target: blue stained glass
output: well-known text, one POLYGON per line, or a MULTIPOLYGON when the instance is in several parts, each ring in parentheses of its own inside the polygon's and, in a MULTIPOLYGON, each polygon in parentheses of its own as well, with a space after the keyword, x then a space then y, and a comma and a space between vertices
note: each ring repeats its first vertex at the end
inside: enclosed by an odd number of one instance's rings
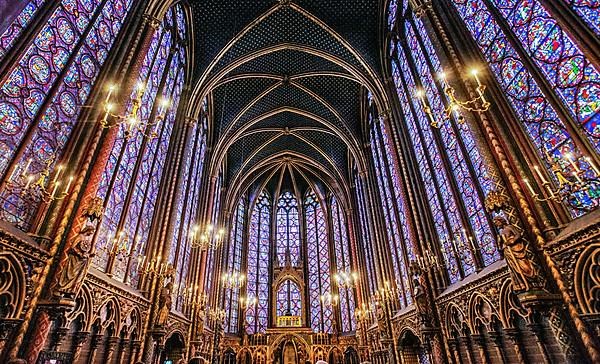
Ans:
POLYGON ((582 19, 596 34, 596 35, 600 36, 600 2, 593 0, 562 0, 567 3, 574 12, 579 15, 582 19))
POLYGON ((256 305, 247 310, 246 319, 246 332, 250 334, 266 332, 268 320, 269 294, 269 287, 268 280, 263 278, 268 277, 269 261, 269 252, 271 213, 271 205, 269 197, 267 193, 263 191, 258 197, 251 214, 249 228, 248 248, 247 271, 248 276, 247 287, 247 297, 257 299, 256 305))
POLYGON ((596 150, 600 152, 600 74, 597 68, 586 59, 584 55, 571 38, 548 13, 538 0, 506 1, 492 0, 539 69, 543 72, 554 91, 561 97, 565 105, 587 133, 591 143, 595 146, 596 150))
POLYGON ((397 16, 397 0, 390 0, 390 2, 388 8, 388 26, 390 30, 394 27, 397 16))
POLYGON ((28 2, 18 15, 4 30, 2 34, 0 34, 0 62, 22 33, 24 29, 28 26, 40 8, 45 2, 45 0, 33 0, 28 2))
MULTIPOLYGON (((486 166, 475 144, 472 133, 466 123, 459 126, 461 133, 457 135, 451 125, 443 120, 438 120, 440 126, 439 133, 444 143, 445 151, 448 156, 456 182, 466 209, 475 236, 474 239, 479 247, 486 243, 486 248, 481 251, 484 265, 488 265, 496 261, 500 258, 495 245, 491 227, 485 215, 484 203, 477 191, 477 183, 486 195, 494 189, 494 183, 489 176, 486 166), (473 169, 478 168, 475 180, 470 173, 466 162, 467 156, 456 140, 462 138, 468 156, 468 160, 472 163, 473 169)), ((411 24, 407 21, 406 28, 410 48, 432 109, 436 116, 443 115, 444 105, 435 85, 435 81, 429 68, 425 62, 426 58, 421 47, 418 43, 416 35, 411 24)), ((417 19, 417 24, 421 24, 419 36, 426 40, 425 44, 428 50, 429 59, 432 63, 436 73, 441 71, 440 65, 432 45, 421 22, 417 19)))
POLYGON ((328 238, 325 216, 321 205, 313 190, 308 190, 304 199, 304 204, 306 227, 306 240, 308 255, 308 281, 310 304, 311 328, 316 332, 322 332, 331 333, 333 316, 331 307, 322 302, 321 296, 331 294, 330 269, 328 238))
POLYGON ((291 192, 287 191, 282 194, 278 201, 277 216, 277 253, 278 261, 281 266, 285 265, 286 254, 289 254, 292 266, 296 266, 299 262, 300 256, 300 234, 299 227, 298 204, 297 200, 291 192))
MULTIPOLYGON (((517 116, 523 123, 523 129, 531 139, 546 167, 550 171, 550 164, 555 163, 564 175, 571 176, 574 170, 570 164, 564 162, 566 153, 576 157, 580 168, 585 171, 584 179, 595 177, 591 169, 582 159, 582 153, 575 144, 565 126, 535 80, 485 4, 480 0, 453 0, 455 6, 488 62, 491 70, 505 93, 517 116)), ((573 98, 581 92, 571 93, 575 89, 583 91, 597 87, 597 71, 589 63, 577 56, 579 52, 566 35, 561 37, 565 43, 560 45, 550 43, 563 31, 552 20, 542 23, 546 24, 550 33, 534 34, 531 40, 527 39, 525 46, 532 54, 533 61, 540 65, 545 56, 543 46, 558 47, 556 55, 548 58, 549 64, 543 66, 543 72, 549 76, 549 82, 557 85, 557 90, 573 115, 577 115, 578 121, 582 123, 583 130, 592 143, 597 146, 598 112, 597 101, 591 102, 600 93, 584 94, 581 98, 583 104, 573 98), (570 58, 576 61, 572 64, 592 74, 580 79, 580 72, 558 67, 570 58), (563 80, 572 80, 560 85, 559 69, 565 69, 563 80), (574 86, 578 81, 584 87, 578 88, 574 86), (587 105, 588 109, 580 111, 582 105, 587 105), (584 115, 588 115, 587 122, 584 115), (586 81, 588 77, 591 82, 586 81)), ((578 216, 597 205, 593 198, 580 195, 570 203, 572 217, 578 216)), ((548 19, 545 10, 536 3, 528 2, 530 8, 524 9, 522 18, 539 25, 539 19, 548 19)), ((516 16, 511 18, 519 37, 524 39, 527 27, 516 16)), ((512 9, 504 7, 503 12, 508 15, 512 9)), ((553 177, 553 183, 558 184, 557 179, 553 177)))
MULTIPOLYGON (((133 285, 137 285, 138 273, 136 262, 139 255, 145 254, 143 243, 148 241, 166 159, 174 123, 185 78, 184 66, 185 60, 177 51, 168 65, 168 53, 179 44, 172 36, 172 25, 166 24, 155 32, 148 52, 144 60, 138 81, 146 86, 141 95, 142 106, 136 116, 142 125, 147 125, 143 131, 133 130, 132 135, 125 138, 125 127, 121 127, 101 181, 98 194, 107 200, 105 211, 111 213, 110 218, 102 219, 96 244, 98 253, 93 263, 100 269, 106 269, 107 256, 105 247, 117 230, 123 232, 128 239, 128 256, 115 259, 112 272, 114 278, 133 285), (170 100, 169 107, 160 110, 157 102, 158 98, 170 100), (158 122, 158 114, 164 120, 158 122), (147 135, 156 135, 148 139, 147 135), (164 80, 165 87, 161 89, 164 80)), ((185 261, 189 258, 189 249, 186 238, 181 238, 183 246, 179 253, 170 252, 169 261, 172 262, 176 254, 185 261)), ((176 279, 178 290, 184 275, 182 261, 176 279)), ((182 301, 178 297, 176 307, 181 308, 182 301)), ((184 221, 188 226, 190 219, 188 213, 184 221)), ((131 101, 127 106, 130 111, 132 107, 131 101)), ((189 206, 194 206, 192 201, 189 206)))
MULTIPOLYGON (((335 264, 337 272, 351 272, 352 268, 351 263, 351 251, 348 236, 346 221, 342 210, 335 197, 331 198, 331 208, 333 237, 335 256, 335 264)), ((339 301, 341 317, 341 332, 347 332, 354 331, 356 326, 354 312, 356 307, 353 289, 348 289, 339 287, 339 301)))
MULTIPOLYGON (((462 222, 456 206, 456 202, 450 190, 447 178, 439 154, 435 153, 429 154, 424 151, 436 151, 437 147, 434 143, 432 134, 427 117, 422 109, 421 105, 412 98, 409 100, 405 86, 412 91, 416 88, 403 48, 398 48, 398 60, 399 68, 394 64, 394 75, 397 93, 401 103, 406 106, 402 108, 407 126, 413 145, 429 201, 429 205, 432 212, 438 235, 444 243, 447 260, 446 264, 451 282, 454 283, 460 279, 460 273, 450 240, 454 239, 453 232, 449 231, 445 222, 446 217, 452 226, 462 228, 462 222), (411 112, 411 103, 416 116, 411 112)), ((474 265, 471 255, 465 255, 461 262, 466 275, 474 272, 474 265)))
MULTIPOLYGON (((411 302, 411 293, 409 288, 408 273, 407 269, 408 264, 404 258, 404 243, 401 236, 402 232, 397 220, 392 194, 389 183, 389 177, 387 168, 382 158, 381 153, 379 136, 373 130, 371 141, 373 157, 381 201, 382 201, 384 218, 386 222, 386 230, 389 249, 393 268, 396 279, 396 284, 401 306, 403 307, 411 302)), ((373 122, 371 126, 376 126, 373 122)))
MULTIPOLYGON (((233 221, 230 228, 228 251, 226 257, 227 261, 225 267, 227 273, 231 274, 235 272, 241 272, 243 235, 246 207, 245 197, 243 197, 238 204, 233 221)), ((240 298, 239 288, 227 289, 224 296, 224 308, 226 313, 225 328, 225 332, 230 333, 238 333, 238 322, 240 298)))
POLYGON ((280 284, 277 290, 277 294, 276 311, 278 317, 283 316, 301 316, 301 307, 302 299, 300 289, 297 283, 290 280, 286 280, 280 284))
POLYGON ((376 263, 374 255, 372 251, 372 240, 369 228, 367 217, 365 201, 367 198, 364 192, 363 185, 359 175, 357 174, 355 178, 356 190, 356 197, 358 202, 359 212, 358 210, 359 215, 361 234, 361 242, 365 255, 366 266, 365 267, 367 282, 370 296, 376 293, 377 288, 376 283, 377 279, 376 272, 374 265, 376 263))
MULTIPOLYGON (((18 126, 9 133, 0 133, 0 150, 11 149, 0 156, 0 171, 5 171, 28 127, 34 127, 29 143, 19 161, 13 161, 23 166, 31 159, 31 170, 36 173, 46 168, 48 160, 54 160, 50 165, 51 170, 57 163, 58 159, 68 140, 74 125, 94 83, 104 60, 96 60, 90 64, 92 41, 89 35, 77 45, 81 35, 74 27, 74 18, 97 12, 99 2, 95 1, 85 8, 83 3, 74 2, 70 7, 63 4, 57 7, 45 26, 31 44, 2 87, 0 93, 0 105, 9 105, 4 112, 0 106, 0 120, 3 125, 7 119, 9 125, 15 125, 16 121, 15 116, 19 118, 18 126), (40 109, 51 86, 60 83, 55 93, 45 109, 40 109), (72 57, 74 62, 65 70, 66 61, 72 57), (38 114, 39 123, 36 128, 32 123, 38 114), (70 15, 71 9, 76 9, 77 15, 70 15), (59 34, 60 38, 54 37, 55 33, 59 34)), ((23 201, 19 191, 0 191, 0 199, 7 199, 11 201, 0 213, 2 219, 12 222, 22 229, 28 229, 40 201, 23 201)), ((115 25, 100 44, 106 49, 110 49, 122 25, 124 18, 115 18, 111 15, 107 16, 102 13, 90 27, 90 35, 103 23, 109 21, 115 25)), ((116 3, 126 11, 130 8, 131 0, 112 0, 105 3, 104 8, 111 7, 116 3)))

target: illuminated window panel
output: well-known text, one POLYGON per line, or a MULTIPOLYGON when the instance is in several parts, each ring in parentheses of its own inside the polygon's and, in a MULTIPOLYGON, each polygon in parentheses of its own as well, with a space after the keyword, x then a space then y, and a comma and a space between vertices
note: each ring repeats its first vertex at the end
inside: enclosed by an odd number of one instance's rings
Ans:
POLYGON ((255 204, 250 217, 249 228, 247 270, 247 298, 256 298, 257 302, 255 306, 248 309, 246 316, 246 331, 248 334, 265 333, 268 323, 269 287, 268 280, 264 278, 269 276, 269 257, 270 249, 269 244, 270 238, 271 210, 271 203, 268 194, 263 191, 258 198, 255 204))
MULTIPOLYGON (((0 173, 6 173, 9 166, 19 165, 21 170, 31 161, 29 172, 37 174, 47 168, 52 172, 57 165, 75 124, 118 33, 130 7, 130 0, 113 0, 105 2, 102 8, 99 1, 65 1, 58 5, 40 31, 33 39, 12 69, 8 70, 8 77, 0 87, 0 116, 3 126, 0 130, 0 173), (14 160, 16 152, 27 132, 32 133, 19 160, 14 160)), ((3 189, 0 193, 0 218, 12 223, 22 230, 28 230, 41 200, 25 201, 19 191, 3 189)), ((0 60, 3 47, 8 47, 21 32, 15 21, 24 28, 42 2, 32 1, 23 10, 12 25, 8 27, 0 38, 0 60)))
POLYGON ((277 214, 276 218, 277 230, 277 255, 278 261, 281 266, 285 265, 286 252, 289 252, 291 263, 294 266, 298 265, 300 258, 300 239, 299 222, 298 203, 295 197, 291 192, 287 191, 282 194, 278 201, 277 214))
POLYGON ((330 306, 322 303, 321 296, 332 294, 331 287, 331 282, 329 254, 329 248, 327 232, 327 225, 323 209, 315 193, 310 189, 306 194, 304 200, 304 204, 306 227, 306 240, 308 255, 308 282, 310 302, 310 308, 311 326, 313 331, 331 333, 332 327, 333 313, 330 306))

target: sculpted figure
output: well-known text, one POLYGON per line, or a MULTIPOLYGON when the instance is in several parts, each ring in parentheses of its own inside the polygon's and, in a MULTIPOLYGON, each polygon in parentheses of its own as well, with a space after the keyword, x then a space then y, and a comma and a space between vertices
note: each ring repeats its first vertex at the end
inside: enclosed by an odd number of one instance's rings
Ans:
POLYGON ((55 291, 55 295, 62 295, 68 298, 74 298, 84 280, 90 260, 94 256, 92 242, 95 231, 95 227, 91 226, 85 226, 81 230, 67 253, 67 258, 64 266, 58 277, 55 291))
POLYGON ((172 303, 172 299, 171 294, 173 287, 173 283, 169 282, 163 288, 160 295, 159 300, 159 310, 157 320, 157 325, 162 326, 166 325, 170 311, 172 303))
POLYGON ((528 242, 523 238, 521 233, 503 217, 498 216, 494 218, 494 225, 498 228, 500 235, 500 240, 499 244, 511 273, 513 287, 516 292, 521 292, 529 290, 533 288, 541 288, 537 270, 532 259, 532 255, 528 247, 528 242))
POLYGON ((420 282, 419 278, 414 277, 413 282, 414 287, 413 291, 413 295, 417 311, 419 314, 423 315, 427 313, 427 305, 426 294, 420 282))

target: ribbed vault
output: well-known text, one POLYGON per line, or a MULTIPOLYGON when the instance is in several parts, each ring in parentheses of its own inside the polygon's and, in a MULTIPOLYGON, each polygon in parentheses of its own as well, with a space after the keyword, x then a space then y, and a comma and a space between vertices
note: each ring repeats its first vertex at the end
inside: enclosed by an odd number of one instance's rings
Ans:
POLYGON ((194 32, 203 36, 195 38, 195 81, 192 87, 192 109, 188 114, 195 115, 203 97, 209 96, 211 113, 210 134, 213 145, 209 165, 213 176, 225 166, 225 186, 230 191, 243 191, 259 182, 260 178, 268 179, 272 171, 284 165, 291 172, 306 179, 319 180, 336 188, 348 189, 349 166, 355 165, 362 171, 365 167, 362 127, 365 95, 368 89, 380 101, 382 92, 380 57, 379 12, 382 8, 377 0, 329 1, 305 0, 291 1, 287 0, 273 1, 256 0, 238 1, 192 1, 194 32))

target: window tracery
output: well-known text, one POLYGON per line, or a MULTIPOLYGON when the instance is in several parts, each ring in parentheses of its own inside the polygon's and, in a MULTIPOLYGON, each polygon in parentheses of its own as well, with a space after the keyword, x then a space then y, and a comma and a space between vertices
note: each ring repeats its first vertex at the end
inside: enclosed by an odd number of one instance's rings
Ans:
MULTIPOLYGON (((131 4, 131 0, 63 1, 56 6, 38 33, 26 47, 15 63, 0 80, 0 118, 2 125, 0 132, 0 172, 6 179, 9 172, 17 168, 22 171, 28 166, 28 173, 36 174, 48 169, 53 172, 59 163, 61 156, 101 69, 126 18, 131 4)), ((29 229, 41 199, 26 200, 17 189, 8 189, 5 185, 0 192, 0 217, 23 230, 29 229)), ((27 5, 0 37, 0 59, 9 50, 44 2, 35 0, 27 5)))

